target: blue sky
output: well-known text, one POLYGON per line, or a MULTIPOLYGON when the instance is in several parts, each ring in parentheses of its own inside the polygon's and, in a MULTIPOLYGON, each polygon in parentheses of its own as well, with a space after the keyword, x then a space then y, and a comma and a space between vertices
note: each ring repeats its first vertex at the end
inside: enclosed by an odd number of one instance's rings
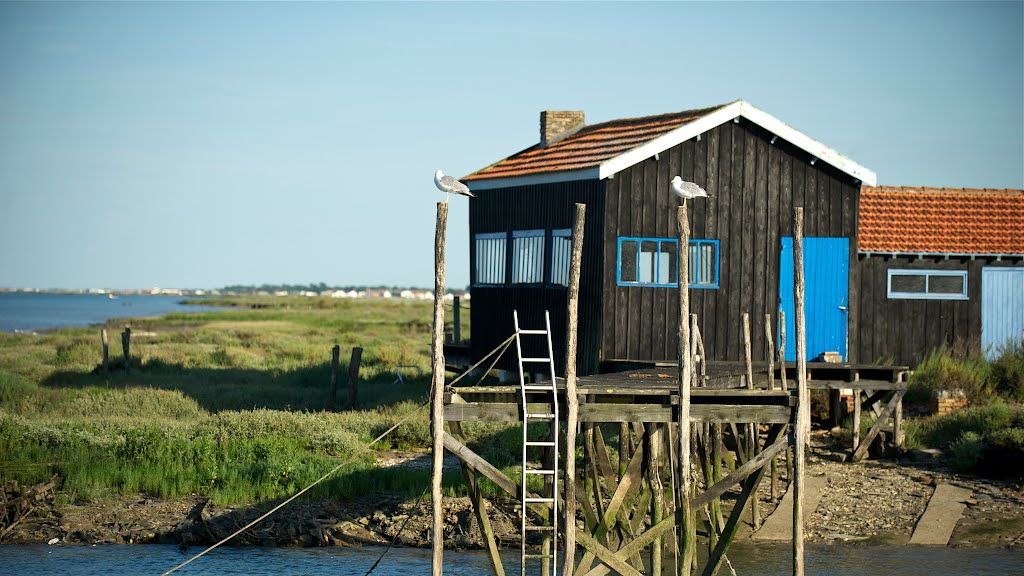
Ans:
MULTIPOLYGON (((202 3, 1 3, 0 8, 0 286, 46 288, 220 287, 228 284, 293 283, 432 285, 432 246, 436 193, 431 180, 434 169, 461 176, 535 143, 542 109, 584 109, 590 122, 673 111, 744 99, 877 172, 880 184, 1024 188, 1024 3, 202 3)), ((462 198, 453 199, 448 236, 449 286, 465 286, 469 281, 467 208, 462 198)))

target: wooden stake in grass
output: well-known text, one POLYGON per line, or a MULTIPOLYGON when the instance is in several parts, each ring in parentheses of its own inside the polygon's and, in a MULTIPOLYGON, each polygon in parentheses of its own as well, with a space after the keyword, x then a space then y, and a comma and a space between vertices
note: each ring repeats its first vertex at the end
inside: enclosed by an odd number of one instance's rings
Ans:
POLYGON ((332 348, 331 357, 330 380, 330 399, 332 408, 336 407, 337 403, 337 377, 340 355, 340 346, 336 344, 332 348))
POLYGON ((806 337, 804 299, 803 238, 803 207, 795 207, 793 225, 794 233, 793 246, 794 268, 795 326, 798 395, 797 420, 794 427, 795 445, 793 449, 794 454, 793 507, 793 576, 804 576, 804 522, 803 513, 805 482, 805 452, 807 444, 807 425, 809 421, 809 410, 806 365, 806 337))
POLYGON ((102 358, 102 367, 104 374, 109 374, 109 351, 108 336, 105 328, 101 330, 102 358))
POLYGON ((448 208, 447 202, 438 202, 437 209, 435 240, 435 282, 432 351, 433 368, 432 373, 431 416, 432 448, 433 452, 431 481, 432 499, 432 576, 441 576, 443 572, 443 508, 441 484, 444 448, 443 407, 443 396, 445 381, 443 346, 444 330, 445 264, 445 243, 448 208))
POLYGON ((579 287, 585 224, 586 205, 577 202, 572 240, 572 252, 567 300, 566 369, 565 367, 567 414, 565 454, 564 499, 565 506, 564 539, 564 565, 562 574, 572 575, 574 571, 576 540, 575 541, 576 493, 574 489, 576 479, 576 431, 578 419, 579 406, 576 388, 576 371, 579 287))
MULTIPOLYGON (((360 347, 353 347, 351 357, 348 369, 349 389, 348 406, 351 411, 356 407, 359 371, 363 349, 360 347)), ((442 371, 443 369, 443 358, 442 360, 442 371)), ((443 370, 442 377, 443 379, 443 370)))
POLYGON ((130 350, 131 328, 126 326, 121 335, 123 354, 125 373, 130 373, 130 350))

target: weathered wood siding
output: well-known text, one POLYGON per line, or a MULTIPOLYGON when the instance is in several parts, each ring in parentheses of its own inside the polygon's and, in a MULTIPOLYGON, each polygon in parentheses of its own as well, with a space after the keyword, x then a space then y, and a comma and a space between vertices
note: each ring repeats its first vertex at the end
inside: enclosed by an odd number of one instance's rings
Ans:
MULTIPOLYGON (((603 186, 598 180, 591 180, 477 191, 477 198, 470 200, 470 253, 471 271, 476 260, 474 236, 479 233, 506 232, 535 229, 547 230, 572 228, 575 216, 575 202, 587 204, 584 248, 581 276, 579 313, 578 375, 596 374, 598 368, 601 330, 600 322, 601 246, 604 211, 603 186)), ((518 310, 521 328, 534 329, 544 327, 544 310, 550 312, 557 373, 565 374, 566 287, 539 285, 515 285, 507 283, 501 287, 475 286, 471 287, 471 350, 475 361, 513 334, 513 310, 518 310)), ((525 356, 546 357, 541 337, 527 336, 523 339, 525 356)), ((511 370, 515 368, 515 351, 513 346, 496 367, 511 370)), ((533 371, 547 371, 542 367, 534 364, 527 369, 533 371)), ((511 258, 512 251, 509 243, 506 258, 511 258)), ((546 239, 546 252, 550 255, 550 246, 546 239)), ((511 278, 507 265, 506 280, 511 278)))
MULTIPOLYGON (((748 312, 753 320, 752 347, 754 359, 764 359, 763 315, 777 317, 780 237, 791 235, 793 206, 805 207, 805 236, 856 237, 855 215, 859 185, 853 178, 819 161, 812 167, 810 155, 780 139, 771 145, 772 134, 744 120, 724 124, 658 155, 635 165, 604 181, 606 196, 604 234, 603 302, 601 312, 604 327, 601 352, 603 360, 675 360, 678 306, 673 289, 650 287, 619 287, 616 281, 617 238, 624 236, 676 238, 675 209, 679 202, 669 191, 669 180, 676 175, 704 186, 713 198, 690 202, 691 238, 719 240, 719 289, 691 289, 691 311, 698 314, 707 354, 713 360, 738 360, 742 358, 741 313, 748 312)), ((851 270, 855 259, 855 242, 851 239, 851 270)), ((856 332, 852 313, 847 336, 856 332)))
POLYGON ((857 262, 859 290, 858 300, 854 300, 851 278, 851 306, 860 318, 856 361, 867 363, 893 363, 899 365, 916 366, 930 350, 945 345, 956 351, 980 352, 982 319, 982 268, 992 266, 1022 266, 1020 259, 996 261, 992 258, 964 258, 952 257, 948 259, 929 257, 872 255, 869 259, 861 255, 857 262), (932 270, 968 270, 967 285, 968 300, 913 300, 888 298, 888 273, 889 269, 932 270))

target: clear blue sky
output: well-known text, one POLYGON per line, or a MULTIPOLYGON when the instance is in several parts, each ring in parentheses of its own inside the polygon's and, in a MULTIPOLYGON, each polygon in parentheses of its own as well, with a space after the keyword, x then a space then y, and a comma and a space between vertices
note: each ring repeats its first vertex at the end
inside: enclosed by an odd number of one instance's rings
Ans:
MULTIPOLYGON (((436 194, 431 179, 436 167, 458 177, 535 143, 541 109, 584 109, 590 122, 680 110, 742 98, 877 172, 880 184, 1024 188, 1024 11, 1022 3, 510 3, 3 3, 0 13, 0 287, 217 287, 238 282, 432 285, 432 244, 436 194)), ((469 281, 467 208, 462 198, 453 199, 448 238, 449 286, 462 287, 469 281)))

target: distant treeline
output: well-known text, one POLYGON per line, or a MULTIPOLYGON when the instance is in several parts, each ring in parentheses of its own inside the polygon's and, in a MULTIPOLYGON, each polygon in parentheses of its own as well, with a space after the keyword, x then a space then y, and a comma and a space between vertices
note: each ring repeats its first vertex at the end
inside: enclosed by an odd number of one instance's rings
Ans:
POLYGON ((220 291, 241 294, 252 294, 266 291, 271 293, 285 291, 290 293, 334 291, 341 290, 345 291, 386 290, 394 291, 409 290, 429 290, 425 288, 412 286, 363 285, 329 286, 324 282, 301 285, 302 284, 263 284, 258 286, 250 285, 234 285, 226 286, 220 291))

